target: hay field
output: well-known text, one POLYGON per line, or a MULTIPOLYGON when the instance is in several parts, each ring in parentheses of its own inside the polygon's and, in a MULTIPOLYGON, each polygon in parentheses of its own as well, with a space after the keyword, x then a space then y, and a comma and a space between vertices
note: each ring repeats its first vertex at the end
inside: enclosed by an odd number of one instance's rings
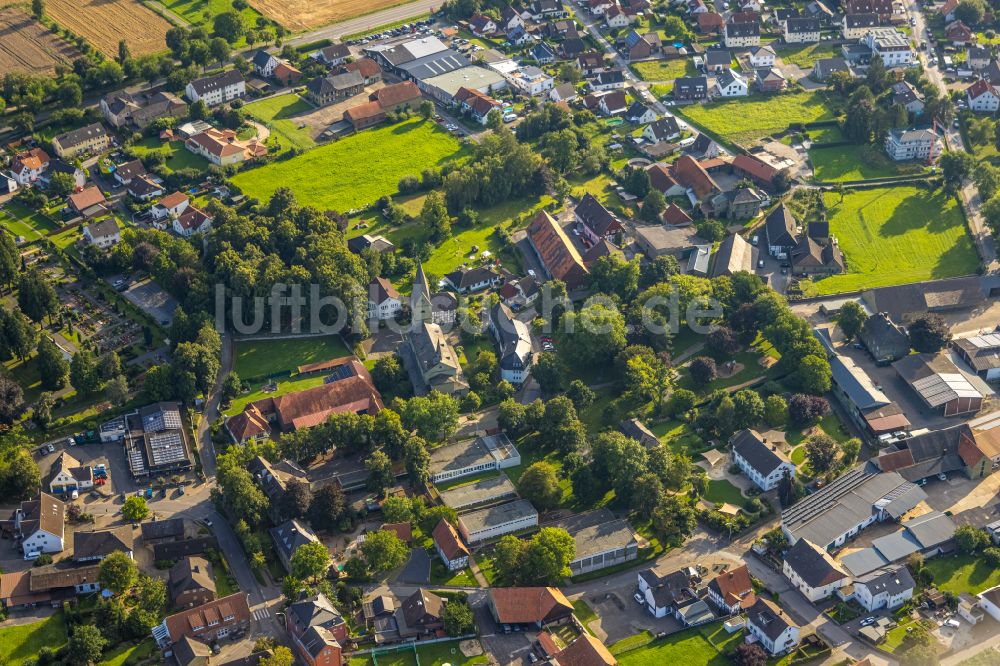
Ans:
POLYGON ((10 72, 49 75, 53 74, 57 64, 69 64, 81 54, 75 46, 51 31, 21 9, 14 7, 9 7, 0 11, 0 72, 0 76, 10 72))
POLYGON ((135 0, 46 0, 45 13, 60 25, 87 39, 92 45, 104 54, 113 58, 117 57, 119 41, 124 38, 133 56, 143 55, 165 50, 165 33, 173 26, 162 17, 135 0))
POLYGON ((249 4, 260 13, 293 31, 301 31, 323 26, 406 3, 409 0, 249 0, 249 4))

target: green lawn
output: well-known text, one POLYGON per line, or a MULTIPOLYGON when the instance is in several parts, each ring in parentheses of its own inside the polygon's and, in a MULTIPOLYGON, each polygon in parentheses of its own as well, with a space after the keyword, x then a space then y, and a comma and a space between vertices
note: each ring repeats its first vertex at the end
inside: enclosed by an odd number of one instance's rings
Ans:
POLYGON ((96 664, 98 666, 124 666, 132 664, 149 657, 157 648, 155 641, 150 637, 138 644, 121 646, 106 654, 104 659, 96 664))
POLYGON ((798 45, 781 47, 776 47, 776 55, 786 64, 795 65, 805 70, 812 68, 816 61, 822 58, 840 56, 840 48, 827 42, 818 42, 813 44, 798 45))
POLYGON ((727 140, 741 144, 749 145, 764 137, 784 131, 793 124, 833 120, 833 115, 818 92, 801 92, 767 96, 752 96, 741 99, 677 107, 676 112, 709 131, 727 140))
POLYGON ((592 621, 598 619, 597 615, 583 599, 578 599, 572 603, 574 609, 574 613, 578 620, 585 626, 592 621))
POLYGON ((263 390, 264 382, 259 382, 252 386, 250 393, 242 394, 232 401, 229 408, 224 411, 225 415, 232 416, 242 411, 245 406, 251 402, 270 397, 277 397, 290 393, 301 391, 322 385, 324 381, 324 376, 322 372, 302 378, 296 377, 291 379, 277 380, 277 390, 269 392, 263 390))
POLYGON ((850 144, 841 146, 814 148, 808 151, 813 166, 815 180, 825 182, 852 181, 924 173, 928 170, 924 164, 911 162, 897 163, 887 157, 879 146, 850 144))
POLYGON ((812 282, 802 281, 803 290, 810 295, 819 295, 973 274, 977 271, 979 262, 972 242, 966 231, 962 214, 955 200, 939 190, 933 191, 912 186, 900 186, 849 191, 841 202, 838 193, 825 193, 824 199, 829 216, 831 233, 837 236, 847 264, 847 272, 812 282))
POLYGON ((942 591, 958 594, 964 592, 975 594, 989 588, 1000 584, 1000 569, 991 569, 983 560, 967 555, 957 555, 953 556, 941 556, 927 560, 926 567, 933 573, 934 585, 942 591))
POLYGON ((281 144, 282 150, 294 147, 306 150, 316 147, 316 142, 311 138, 309 126, 300 127, 300 122, 295 120, 295 117, 312 111, 313 107, 297 95, 293 93, 285 95, 276 96, 248 104, 244 108, 247 113, 263 123, 271 129, 272 134, 268 142, 270 146, 275 139, 281 144))
POLYGON ((68 641, 67 630, 62 610, 42 621, 30 624, 13 626, 0 629, 0 661, 11 666, 16 666, 27 660, 34 660, 37 656, 40 649, 46 647, 57 649, 68 641))
POLYGON ((141 158, 151 152, 163 152, 167 157, 165 166, 171 171, 189 168, 201 171, 207 171, 209 164, 207 160, 193 153, 186 148, 183 141, 162 142, 157 137, 149 137, 133 144, 131 148, 137 157, 141 158))
POLYGON ((831 143, 844 141, 847 139, 838 125, 831 125, 808 130, 807 135, 814 144, 831 143))
MULTIPOLYGON (((470 666, 489 663, 488 658, 484 655, 465 657, 459 648, 460 641, 452 641, 420 646, 416 649, 419 660, 420 666, 442 666, 447 663, 453 666, 470 666)), ((377 655, 379 666, 415 666, 416 662, 412 648, 408 646, 399 648, 398 652, 377 655)), ((369 654, 348 657, 348 666, 367 666, 373 663, 369 654)))
POLYGON ((465 586, 468 587, 478 587, 478 583, 469 566, 457 572, 449 571, 445 566, 433 550, 429 552, 432 561, 430 580, 431 585, 465 586))
MULTIPOLYGON (((219 14, 234 10, 232 0, 160 0, 165 7, 192 24, 206 26, 211 33, 214 18, 219 14)), ((244 9, 237 11, 243 19, 243 23, 249 27, 256 27, 258 19, 264 18, 246 2, 244 9)), ((230 45, 236 48, 247 46, 245 37, 241 36, 236 43, 230 45)))
POLYGON ((0 211, 0 224, 14 235, 23 237, 29 242, 37 240, 58 229, 57 225, 47 216, 39 212, 33 211, 14 201, 9 201, 0 211))
POLYGON ((721 621, 696 628, 688 629, 648 643, 635 649, 622 649, 631 638, 620 641, 609 648, 616 656, 620 666, 659 666, 663 664, 680 663, 696 664, 700 666, 726 666, 731 663, 725 653, 733 649, 740 638, 741 632, 725 633, 721 621))
POLYGON ((669 82, 664 84, 669 92, 673 86, 672 81, 679 77, 697 75, 696 70, 690 58, 668 60, 658 60, 633 63, 631 66, 640 77, 647 81, 654 81, 669 82))
POLYGON ((295 372, 298 366, 334 359, 350 355, 350 351, 338 335, 292 339, 239 341, 236 348, 235 371, 244 378, 266 376, 286 371, 295 372))
POLYGON ((728 503, 740 507, 745 499, 742 495, 740 489, 727 480, 710 480, 708 489, 704 498, 709 501, 716 503, 728 503))
POLYGON ((314 149, 294 158, 274 162, 237 174, 231 181, 248 196, 265 202, 278 188, 288 187, 295 193, 300 204, 341 211, 353 210, 375 202, 379 197, 396 193, 398 182, 405 175, 419 175, 424 168, 440 166, 461 154, 461 148, 456 139, 433 123, 418 118, 401 123, 364 132, 314 149))
POLYGON ((797 447, 793 449, 789 457, 792 463, 796 465, 801 465, 805 461, 806 455, 806 447, 803 445, 797 447))
POLYGON ((899 621, 898 625, 887 632, 885 641, 880 646, 881 649, 891 653, 895 653, 905 641, 910 632, 906 629, 912 625, 915 628, 921 622, 913 618, 905 618, 899 621))

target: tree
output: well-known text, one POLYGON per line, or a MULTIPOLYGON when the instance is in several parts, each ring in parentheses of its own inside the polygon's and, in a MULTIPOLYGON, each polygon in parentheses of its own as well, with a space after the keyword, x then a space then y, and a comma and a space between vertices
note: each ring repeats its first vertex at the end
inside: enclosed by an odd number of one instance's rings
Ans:
POLYGON ((575 363, 597 367, 608 365, 626 345, 626 325, 622 313, 602 303, 594 303, 583 308, 578 312, 567 312, 563 317, 563 327, 560 334, 564 354, 571 354, 575 363))
POLYGON ((681 544, 686 537, 693 533, 697 521, 694 509, 679 496, 663 494, 651 517, 653 529, 668 543, 676 546, 681 544))
POLYGON ((841 329, 846 339, 850 341, 854 339, 861 331, 867 316, 863 308, 857 301, 849 300, 842 305, 839 310, 836 319, 836 323, 841 329))
POLYGON ((49 390, 59 390, 65 385, 67 376, 69 372, 69 365, 64 358, 60 350, 48 336, 42 336, 37 347, 37 363, 42 386, 49 390))
POLYGON ((666 412, 670 415, 676 417, 682 416, 691 410, 695 405, 697 401, 697 396, 694 392, 687 389, 675 389, 671 394, 666 405, 666 412))
POLYGON ((740 344, 735 333, 731 328, 721 326, 714 329, 708 336, 706 342, 709 349, 717 353, 730 356, 736 354, 740 348, 740 344))
MULTIPOLYGON (((50 191, 52 195, 59 198, 63 198, 70 194, 74 191, 76 185, 75 180, 70 173, 59 172, 52 175, 50 182, 50 191)), ((70 107, 75 105, 66 105, 70 107)))
POLYGON ((717 374, 716 362, 710 357, 701 356, 692 360, 689 365, 689 370, 692 380, 699 386, 705 386, 716 378, 717 374))
MULTIPOLYGON (((33 408, 33 420, 42 430, 46 430, 51 422, 52 418, 52 410, 54 406, 54 400, 50 392, 42 392, 37 399, 33 408)), ((0 416, 0 423, 5 421, 0 416)), ((0 388, 0 396, 2 396, 2 388, 0 388)), ((0 410, 4 409, 1 403, 0 405, 0 410)), ((3 381, 0 381, 1 386, 3 381)))
POLYGON ((428 100, 423 100, 420 105, 419 108, 420 115, 426 120, 434 115, 434 107, 433 103, 428 100))
POLYGON ((766 666, 768 658, 766 653, 759 643, 752 643, 740 642, 735 651, 733 657, 734 662, 736 666, 766 666))
POLYGON ((401 566, 406 560, 409 554, 409 547, 392 531, 376 531, 368 534, 366 539, 360 546, 362 554, 370 570, 377 573, 390 570, 401 566))
POLYGON ((101 356, 98 362, 98 373, 101 379, 110 380, 122 373, 122 367, 120 359, 116 351, 111 351, 101 356))
POLYGON ((459 413, 458 401, 450 395, 435 391, 431 391, 428 395, 413 397, 407 401, 400 414, 403 426, 408 430, 416 430, 419 435, 429 441, 437 442, 448 438, 454 431, 457 426, 459 413))
POLYGON ((532 375, 539 384, 543 395, 552 395, 562 391, 565 374, 565 368, 561 360, 554 352, 542 352, 536 356, 532 369, 532 375))
POLYGON ((308 511, 308 518, 314 529, 330 532, 337 530, 345 516, 348 506, 343 492, 338 485, 328 484, 314 493, 308 511))
POLYGON ((114 551, 101 561, 99 575, 99 580, 103 588, 108 589, 118 597, 135 586, 138 578, 138 570, 134 561, 124 551, 114 551))
POLYGON ((259 666, 293 666, 294 662, 294 658, 290 649, 282 645, 278 645, 271 648, 271 654, 264 657, 258 662, 259 666))
POLYGON ((386 453, 381 450, 376 450, 369 455, 365 462, 365 467, 369 474, 367 483, 368 488, 378 493, 382 492, 393 484, 395 477, 392 470, 392 462, 386 453))
POLYGON ((660 217, 666 207, 666 199, 660 191, 655 189, 651 189, 644 198, 639 216, 642 220, 655 224, 661 221, 660 217))
POLYGON ((523 559, 523 567, 532 584, 558 584, 562 579, 571 575, 569 564, 576 556, 576 547, 574 539, 564 528, 543 527, 532 538, 525 549, 523 559))
POLYGON ((983 0, 961 0, 955 9, 954 14, 956 19, 973 28, 982 22, 985 14, 986 7, 983 0))
POLYGON ((131 522, 137 522, 143 520, 149 515, 150 511, 147 505, 145 498, 134 495, 126 498, 122 508, 122 515, 125 520, 131 522))
POLYGON ((735 411, 736 428, 739 429, 751 427, 763 422, 765 415, 765 403, 757 392, 749 389, 737 391, 733 396, 735 411))
POLYGON ((43 18, 45 13, 44 0, 32 0, 31 6, 32 10, 32 14, 35 18, 39 19, 43 18))
POLYGON ((974 554, 990 545, 991 541, 989 533, 982 529, 969 525, 962 525, 955 529, 954 538, 956 546, 961 553, 968 554, 974 554))
POLYGON ((69 642, 67 653, 69 661, 76 666, 85 666, 96 663, 100 660, 108 641, 102 634, 100 629, 93 624, 80 624, 75 627, 69 642))
POLYGON ((987 223, 995 234, 1000 233, 1000 193, 996 193, 981 206, 981 211, 987 223))
POLYGON ((80 395, 88 395, 96 392, 100 385, 100 379, 97 367, 97 359, 90 350, 83 348, 73 355, 70 365, 70 382, 80 395))
POLYGON ((18 305, 21 311, 37 324, 42 322, 45 317, 50 317, 58 312, 59 304, 58 297, 51 283, 37 269, 32 269, 22 275, 19 286, 18 297, 18 305))
POLYGON ((727 436, 733 433, 737 427, 735 402, 732 397, 728 395, 724 395, 718 402, 714 413, 717 430, 722 434, 727 436))
POLYGON ((229 44, 223 37, 216 37, 209 41, 209 52, 213 60, 215 60, 221 66, 229 59, 231 51, 229 44))
MULTIPOLYGON (((975 164, 975 160, 970 154, 963 152, 945 152, 939 159, 944 185, 947 190, 953 192, 960 188, 965 179, 969 177, 975 164)), ((963 0, 963 2, 976 1, 974 0, 963 0)))
POLYGON ((811 469, 816 473, 821 474, 829 470, 837 455, 837 445, 835 440, 831 437, 823 433, 820 433, 809 436, 805 442, 805 455, 811 469))
POLYGON ((519 581, 521 577, 523 560, 527 546, 527 542, 513 535, 505 535, 499 540, 494 550, 494 567, 502 579, 513 584, 519 581))
POLYGON ((554 508, 559 505, 562 497, 562 492, 556 472, 555 466, 548 462, 540 461, 529 466, 522 475, 519 482, 520 494, 534 504, 536 508, 543 511, 554 508))
MULTIPOLYGON (((20 416, 24 409, 24 405, 23 392, 21 386, 15 381, 6 376, 0 376, 0 424, 9 426, 15 422, 20 416)), ((49 418, 51 418, 51 405, 49 408, 49 418)), ((42 395, 50 395, 49 402, 51 402, 51 394, 45 393, 42 395)))
POLYGON ((302 518, 306 516, 309 510, 313 497, 308 484, 294 479, 288 483, 286 490, 281 496, 279 503, 279 510, 281 515, 286 519, 302 518))
POLYGON ((853 463, 858 459, 862 446, 861 440, 858 438, 851 438, 842 444, 841 448, 844 460, 848 463, 853 463))
POLYGON ((950 329, 945 321, 941 316, 933 314, 927 314, 919 317, 912 322, 908 329, 911 347, 915 350, 922 353, 934 353, 944 348, 951 339, 950 329))
POLYGON ((429 467, 431 458, 424 440, 418 437, 412 437, 406 444, 404 448, 404 457, 406 469, 409 478, 412 485, 416 486, 420 486, 428 482, 430 474, 429 467))
MULTIPOLYGON (((20 253, 11 234, 7 233, 0 233, 0 283, 6 287, 14 283, 19 277, 21 269, 21 264, 20 253)), ((0 111, 2 111, 2 105, 0 105, 0 111)))
POLYGON ((788 405, 785 399, 781 395, 775 394, 768 397, 765 403, 765 414, 764 419, 769 426, 776 427, 782 426, 787 423, 789 415, 788 405))
POLYGON ((581 380, 578 379, 571 381, 566 391, 566 395, 573 403, 578 410, 586 407, 592 404, 596 397, 595 392, 581 380))
POLYGON ((630 508, 641 515, 650 515, 655 508, 663 491, 663 485, 657 475, 652 473, 647 473, 638 477, 635 481, 633 487, 632 496, 630 502, 630 508))
POLYGON ((794 426, 800 428, 814 423, 831 411, 828 401, 823 397, 800 394, 793 394, 788 402, 789 422, 794 426))
POLYGON ((800 361, 798 371, 798 382, 803 390, 812 394, 821 394, 830 390, 832 378, 832 373, 829 362, 825 358, 815 355, 808 355, 800 361))
POLYGON ((412 521, 413 517, 413 508, 411 502, 408 498, 393 496, 384 500, 382 504, 382 520, 386 523, 399 523, 412 521))
POLYGON ((228 11, 216 15, 213 22, 213 32, 231 43, 238 41, 240 37, 244 35, 246 31, 246 27, 240 14, 234 11, 228 11))
POLYGON ((447 601, 442 612, 442 619, 445 632, 450 636, 460 636, 471 632, 475 629, 474 617, 468 602, 460 598, 453 597, 447 601))
POLYGON ((316 583, 324 577, 331 564, 331 557, 326 547, 320 541, 311 541, 296 548, 290 559, 290 573, 297 579, 312 583, 316 583))
POLYGON ((429 232, 432 240, 438 244, 451 236, 452 222, 445 202, 444 195, 439 191, 433 191, 425 198, 420 214, 420 222, 429 232))
MULTIPOLYGON (((5 343, 9 353, 22 361, 27 359, 36 344, 37 334, 29 319, 18 309, 14 309, 5 313, 2 320, 2 331, 0 331, 0 342, 5 343)), ((5 236, 0 233, 0 237, 5 236)))
POLYGON ((371 372, 373 382, 380 392, 384 393, 392 393, 397 386, 405 379, 406 375, 405 371, 399 361, 399 357, 394 355, 380 357, 376 362, 371 372))

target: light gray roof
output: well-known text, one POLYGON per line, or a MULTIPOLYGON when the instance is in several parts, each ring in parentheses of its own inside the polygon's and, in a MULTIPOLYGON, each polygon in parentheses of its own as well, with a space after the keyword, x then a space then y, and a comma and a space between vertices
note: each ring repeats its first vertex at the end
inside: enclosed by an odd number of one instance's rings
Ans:
POLYGON ((734 434, 730 441, 733 451, 745 460, 754 469, 765 477, 771 473, 789 459, 780 452, 765 443, 761 435, 755 431, 748 428, 734 434))
POLYGON ((517 491, 514 485, 504 473, 497 476, 478 480, 474 482, 458 486, 441 493, 441 498, 444 504, 454 509, 459 510, 492 501, 517 496, 517 491))
POLYGON ((863 585, 869 589, 874 595, 886 592, 892 597, 915 587, 915 583, 906 566, 896 565, 877 570, 858 578, 855 582, 856 586, 863 585))
POLYGON ((910 533, 922 549, 928 549, 939 545, 951 539, 954 535, 956 526, 951 517, 939 511, 931 511, 931 512, 902 522, 903 527, 910 533))
POLYGON ((495 460, 488 448, 478 439, 469 440, 439 447, 430 451, 430 457, 429 470, 432 476, 451 470, 457 470, 490 462, 495 460))
POLYGON ((835 354, 829 359, 833 380, 856 406, 863 411, 887 405, 891 402, 883 392, 877 388, 867 373, 850 358, 835 354))
POLYGON ((499 525, 534 515, 537 521, 537 512, 528 500, 519 500, 504 504, 465 514, 459 518, 459 522, 464 526, 469 533, 475 533, 487 528, 499 525))
POLYGON ((638 542, 627 520, 617 518, 608 510, 604 508, 574 515, 546 526, 552 526, 564 529, 574 538, 576 545, 576 556, 574 562, 597 554, 628 547, 626 546, 638 542))
POLYGON ((854 576, 861 576, 889 564, 887 560, 881 556, 880 552, 871 546, 851 553, 841 557, 841 564, 854 576))

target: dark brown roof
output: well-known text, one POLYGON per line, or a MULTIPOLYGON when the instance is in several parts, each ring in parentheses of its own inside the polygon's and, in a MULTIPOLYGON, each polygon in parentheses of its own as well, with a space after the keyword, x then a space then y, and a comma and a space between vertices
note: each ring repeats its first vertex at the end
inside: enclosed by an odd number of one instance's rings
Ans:
POLYGON ((572 605, 560 590, 554 587, 511 587, 509 588, 491 588, 490 593, 499 622, 520 624, 555 620, 572 614, 573 609, 572 605))
POLYGON ((420 91, 414 83, 409 81, 406 81, 401 83, 391 84, 380 89, 371 94, 370 99, 378 102, 382 108, 391 107, 419 100, 421 96, 420 91))
POLYGON ((216 586, 212 576, 209 562, 203 557, 196 556, 183 558, 169 570, 169 586, 171 598, 176 599, 180 594, 191 591, 206 590, 211 592, 214 597, 216 590, 216 586))
POLYGON ((248 622, 251 617, 246 592, 238 592, 233 594, 175 614, 167 617, 164 621, 171 641, 177 643, 182 637, 194 634, 192 625, 197 626, 207 627, 210 619, 224 622, 226 616, 235 616, 235 622, 248 622))
POLYGON ((350 63, 344 64, 343 69, 348 72, 357 71, 363 77, 367 79, 376 76, 382 72, 381 67, 373 59, 365 57, 350 63))
POLYGON ((73 559, 83 559, 100 556, 105 556, 116 551, 131 551, 134 547, 134 540, 131 527, 126 525, 112 529, 82 532, 75 532, 73 542, 73 559))
POLYGON ((559 224, 549 213, 543 210, 538 213, 527 229, 527 234, 545 267, 553 278, 565 282, 568 288, 572 289, 581 285, 589 272, 585 266, 581 256, 559 224))

